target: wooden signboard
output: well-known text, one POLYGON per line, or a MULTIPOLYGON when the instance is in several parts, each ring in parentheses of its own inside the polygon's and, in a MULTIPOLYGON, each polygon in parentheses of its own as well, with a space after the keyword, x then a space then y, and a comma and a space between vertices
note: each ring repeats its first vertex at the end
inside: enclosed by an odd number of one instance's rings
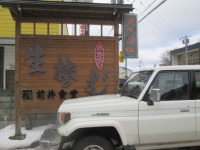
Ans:
POLYGON ((19 75, 19 89, 18 89, 20 100, 20 113, 33 113, 56 112, 59 106, 65 99, 95 95, 114 93, 118 86, 118 70, 113 66, 116 66, 116 62, 118 62, 117 51, 115 51, 115 37, 100 37, 96 38, 88 37, 60 37, 54 38, 50 36, 33 37, 26 35, 26 36, 21 35, 19 39, 19 70, 17 70, 19 75))

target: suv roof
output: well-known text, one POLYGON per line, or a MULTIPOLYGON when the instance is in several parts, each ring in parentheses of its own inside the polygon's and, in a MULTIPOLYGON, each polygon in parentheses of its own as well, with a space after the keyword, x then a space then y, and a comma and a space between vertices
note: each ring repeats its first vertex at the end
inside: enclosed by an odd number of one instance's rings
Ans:
POLYGON ((200 70, 200 65, 178 65, 176 66, 160 66, 152 68, 144 69, 140 71, 154 70, 160 71, 161 70, 200 70))

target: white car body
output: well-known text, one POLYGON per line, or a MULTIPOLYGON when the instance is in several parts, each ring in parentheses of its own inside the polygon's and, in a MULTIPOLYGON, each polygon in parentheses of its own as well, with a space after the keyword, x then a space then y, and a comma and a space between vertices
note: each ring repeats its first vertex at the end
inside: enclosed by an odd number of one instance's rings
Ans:
POLYGON ((131 97, 120 94, 93 96, 64 101, 58 110, 58 114, 65 113, 70 113, 70 119, 65 123, 59 125, 57 129, 60 136, 67 137, 79 129, 84 129, 104 127, 112 127, 116 129, 120 137, 122 144, 122 146, 127 147, 131 146, 138 150, 139 149, 143 150, 150 149, 168 148, 200 145, 200 100, 195 99, 153 102, 153 105, 148 105, 146 101, 143 101, 145 95, 157 76, 159 72, 166 71, 168 72, 173 71, 200 71, 200 65, 196 66, 180 66, 160 67, 151 69, 149 70, 154 70, 146 85, 142 83, 143 89, 139 96, 136 98, 131 97))
POLYGON ((76 99, 69 101, 65 101, 61 106, 58 111, 60 113, 65 111, 66 110, 71 113, 71 118, 75 118, 71 120, 66 124, 59 127, 58 130, 59 134, 63 136, 69 136, 71 133, 80 128, 97 127, 104 127, 111 126, 116 128, 122 138, 123 143, 126 145, 129 143, 133 144, 135 143, 139 143, 138 134, 138 101, 135 99, 127 97, 122 97, 118 94, 113 94, 113 95, 91 96, 91 97, 76 99), (133 129, 132 126, 136 126, 133 129))

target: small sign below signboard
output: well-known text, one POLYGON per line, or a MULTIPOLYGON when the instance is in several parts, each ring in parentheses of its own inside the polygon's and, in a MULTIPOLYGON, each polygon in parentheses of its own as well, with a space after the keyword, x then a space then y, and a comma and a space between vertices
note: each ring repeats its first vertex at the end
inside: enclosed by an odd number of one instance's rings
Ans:
POLYGON ((126 58, 138 58, 138 48, 137 31, 137 15, 135 14, 123 14, 122 21, 122 27, 123 39, 122 37, 123 43, 123 57, 126 58))

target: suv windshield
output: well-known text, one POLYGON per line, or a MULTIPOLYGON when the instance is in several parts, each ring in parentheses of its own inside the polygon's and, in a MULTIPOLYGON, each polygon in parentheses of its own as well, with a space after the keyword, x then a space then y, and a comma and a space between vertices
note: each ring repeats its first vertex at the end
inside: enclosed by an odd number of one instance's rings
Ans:
POLYGON ((129 78, 122 88, 120 89, 118 93, 123 95, 131 97, 138 98, 140 94, 144 88, 146 84, 151 76, 153 72, 154 71, 141 71, 139 72, 133 73, 129 78))

